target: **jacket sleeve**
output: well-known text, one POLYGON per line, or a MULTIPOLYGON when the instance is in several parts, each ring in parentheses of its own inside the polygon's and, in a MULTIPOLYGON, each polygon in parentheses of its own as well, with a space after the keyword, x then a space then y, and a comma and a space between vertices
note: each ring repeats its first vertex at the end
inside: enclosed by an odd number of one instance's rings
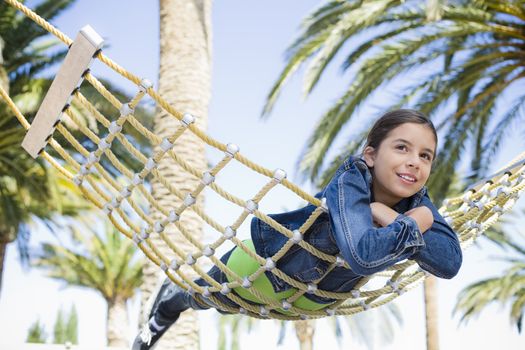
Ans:
POLYGON ((366 178, 368 170, 363 162, 354 162, 345 171, 333 178, 325 190, 325 194, 331 223, 339 250, 354 272, 361 275, 369 275, 383 270, 402 260, 410 257, 417 251, 424 247, 425 243, 416 223, 413 218, 400 214, 392 223, 387 226, 379 228, 374 227, 372 214, 370 206, 370 186, 366 178))
POLYGON ((421 204, 427 207, 431 210, 434 217, 434 222, 431 228, 422 234, 426 245, 410 258, 415 260, 419 265, 423 269, 438 277, 449 279, 455 276, 458 272, 462 263, 462 252, 457 235, 445 221, 427 195, 425 195, 422 200, 421 204))

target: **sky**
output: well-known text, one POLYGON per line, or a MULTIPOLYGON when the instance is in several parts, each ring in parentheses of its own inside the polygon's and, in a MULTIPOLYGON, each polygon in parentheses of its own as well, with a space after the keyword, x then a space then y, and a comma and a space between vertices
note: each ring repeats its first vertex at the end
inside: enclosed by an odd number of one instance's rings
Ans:
MULTIPOLYGON (((219 141, 237 143, 244 155, 271 169, 283 168, 296 180, 295 165, 306 139, 320 115, 339 95, 351 78, 351 73, 340 74, 337 63, 330 68, 313 95, 306 99, 302 95, 300 75, 290 80, 269 120, 261 121, 260 114, 267 94, 283 66, 285 49, 297 35, 301 20, 322 2, 313 0, 291 1, 224 1, 214 3, 213 14, 213 40, 212 99, 209 112, 209 133, 219 141)), ((0 349, 17 349, 24 340, 30 325, 39 318, 50 333, 59 307, 68 310, 74 302, 79 313, 80 331, 80 344, 89 348, 100 348, 105 344, 105 304, 95 292, 72 288, 46 278, 37 270, 24 271, 19 267, 16 248, 12 245, 8 248, 0 306, 0 328, 5 336, 0 337, 0 349)), ((108 47, 104 49, 105 54, 122 66, 139 76, 148 78, 156 84, 158 80, 158 2, 131 0, 125 2, 113 0, 78 0, 76 4, 52 22, 72 39, 83 25, 89 24, 106 39, 108 47)), ((463 268, 455 279, 439 281, 439 310, 440 340, 442 349, 476 348, 481 350, 501 347, 508 350, 522 349, 525 339, 510 325, 507 308, 492 306, 478 318, 458 327, 458 316, 453 316, 452 312, 458 292, 470 283, 500 273, 505 267, 493 257, 503 254, 489 243, 481 242, 479 247, 472 247, 465 252, 463 268)), ((397 299, 404 321, 403 327, 398 329, 393 343, 381 349, 423 349, 425 336, 421 286, 397 299)), ((299 349, 293 333, 288 334, 282 347, 276 345, 278 330, 274 322, 264 321, 250 334, 244 334, 241 339, 241 348, 266 349, 278 348, 299 349)), ((219 313, 207 311, 200 313, 202 328, 207 330, 206 336, 202 338, 202 349, 213 349, 218 335, 214 331, 219 313)), ((336 341, 326 319, 319 321, 315 337, 315 346, 337 347, 336 341)), ((234 186, 237 193, 247 196, 255 190, 249 181, 238 181, 240 174, 224 180, 225 186, 234 186)), ((388 90, 358 111, 360 116, 375 117, 382 100, 388 98, 388 90)), ((265 204, 268 212, 298 206, 297 202, 285 197, 265 204)), ((494 170, 503 165, 515 156, 514 149, 510 149, 494 160, 494 170)), ((345 348, 365 349, 343 328, 344 339, 342 344, 345 348)), ((49 233, 42 230, 33 233, 31 243, 34 247, 41 241, 54 239, 49 233)), ((92 69, 95 76, 113 78, 113 74, 99 64, 92 69)), ((212 198, 207 201, 208 211, 217 210, 219 203, 212 198)), ((348 130, 344 137, 349 137, 354 130, 348 130)), ((129 307, 136 311, 136 302, 129 307)), ((136 318, 129 322, 136 327, 136 318)))

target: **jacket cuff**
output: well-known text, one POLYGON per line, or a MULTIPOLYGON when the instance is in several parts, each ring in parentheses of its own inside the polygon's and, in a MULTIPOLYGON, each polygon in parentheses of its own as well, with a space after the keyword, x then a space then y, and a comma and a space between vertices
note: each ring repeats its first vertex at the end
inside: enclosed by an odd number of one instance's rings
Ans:
POLYGON ((425 243, 422 235, 416 222, 413 218, 403 214, 399 214, 396 218, 395 221, 400 223, 407 228, 407 232, 409 236, 405 242, 405 247, 417 247, 416 252, 417 251, 425 247, 425 243))

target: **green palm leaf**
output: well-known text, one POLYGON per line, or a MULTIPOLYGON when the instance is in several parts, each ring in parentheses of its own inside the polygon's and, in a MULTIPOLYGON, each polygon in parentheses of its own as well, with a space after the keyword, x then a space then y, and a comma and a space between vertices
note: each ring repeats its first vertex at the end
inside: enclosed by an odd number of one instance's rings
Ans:
POLYGON ((70 232, 70 237, 73 243, 71 247, 66 243, 62 242, 58 244, 47 243, 43 244, 41 252, 37 254, 34 264, 45 270, 49 277, 63 281, 70 285, 91 288, 99 292, 109 302, 117 299, 124 300, 131 298, 142 282, 142 270, 143 260, 138 259, 136 248, 132 241, 128 240, 107 223, 105 227, 105 234, 98 233, 92 229, 85 228, 81 231, 73 227, 70 232))

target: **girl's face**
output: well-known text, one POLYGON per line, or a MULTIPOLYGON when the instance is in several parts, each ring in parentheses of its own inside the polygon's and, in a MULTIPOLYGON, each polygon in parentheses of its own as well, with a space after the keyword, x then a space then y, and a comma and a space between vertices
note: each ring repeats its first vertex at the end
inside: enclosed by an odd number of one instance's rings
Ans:
POLYGON ((363 153, 363 158, 372 172, 373 178, 372 187, 375 201, 379 202, 392 207, 404 198, 408 198, 422 189, 429 177, 436 144, 433 132, 426 125, 414 123, 404 123, 391 130, 376 149, 370 146, 366 147, 363 153))

